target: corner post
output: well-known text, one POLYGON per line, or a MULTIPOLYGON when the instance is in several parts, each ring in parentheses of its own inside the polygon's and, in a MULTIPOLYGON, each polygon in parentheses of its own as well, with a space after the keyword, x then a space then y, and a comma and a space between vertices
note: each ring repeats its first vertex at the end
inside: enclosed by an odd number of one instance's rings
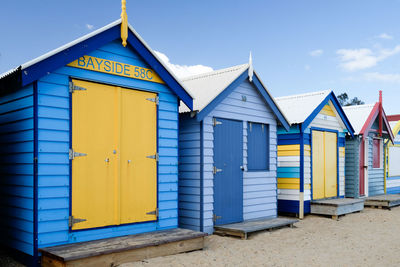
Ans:
POLYGON ((299 202, 299 219, 303 219, 304 217, 304 133, 303 128, 301 123, 300 126, 300 183, 299 202))

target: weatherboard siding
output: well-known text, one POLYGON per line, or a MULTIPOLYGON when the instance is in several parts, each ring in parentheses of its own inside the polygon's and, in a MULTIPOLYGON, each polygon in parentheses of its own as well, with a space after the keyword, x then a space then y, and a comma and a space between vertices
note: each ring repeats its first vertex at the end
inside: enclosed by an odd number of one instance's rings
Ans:
MULTIPOLYGON (((370 134, 368 137, 368 195, 371 196, 381 195, 384 194, 384 172, 383 165, 379 168, 373 168, 373 137, 377 135, 375 134, 370 134)), ((382 164, 382 159, 381 162, 382 164)))
MULTIPOLYGON (((400 192, 400 176, 394 175, 396 176, 389 176, 390 174, 389 169, 387 166, 386 173, 386 193, 389 194, 399 194, 400 192)), ((397 134, 397 136, 395 136, 395 145, 399 150, 400 140, 400 134, 397 134)), ((387 148, 387 152, 386 156, 390 158, 390 154, 387 148)), ((386 158, 387 163, 388 165, 388 159, 386 158)), ((386 145, 389 146, 389 144, 386 145)))
POLYGON ((195 119, 185 119, 186 114, 180 114, 180 156, 179 165, 180 181, 179 204, 180 226, 196 230, 200 230, 200 211, 203 210, 203 232, 213 233, 214 177, 213 173, 214 153, 214 133, 213 118, 222 118, 243 121, 243 165, 245 169, 243 176, 243 220, 249 220, 258 218, 277 217, 277 189, 276 184, 277 126, 276 117, 272 111, 266 104, 261 96, 250 82, 246 80, 240 85, 220 103, 203 119, 202 129, 195 119), (253 122, 269 124, 270 134, 270 167, 268 171, 247 171, 247 122, 253 122), (203 151, 202 168, 200 168, 200 148, 198 143, 201 128, 203 137, 202 147, 203 151), (200 173, 202 169, 203 187, 200 191, 200 173), (188 154, 193 153, 197 155, 186 159, 188 154), (242 96, 246 96, 246 101, 242 101, 242 96), (200 206, 200 199, 204 200, 200 206), (202 191, 202 198, 199 196, 202 191))
MULTIPOLYGON (((38 239, 39 247, 44 247, 132 234, 172 228, 177 227, 178 223, 178 99, 166 85, 107 74, 65 66, 52 72, 38 81, 38 145, 39 149, 38 176, 39 217, 38 232, 38 239), (160 101, 158 108, 158 145, 159 153, 158 176, 158 196, 159 218, 157 222, 142 223, 107 227, 107 228, 92 229, 70 232, 68 226, 68 218, 70 210, 70 168, 68 156, 68 151, 70 144, 70 102, 68 85, 70 78, 81 79, 135 89, 155 92, 159 94, 160 101)), ((134 51, 128 48, 123 48, 118 40, 89 53, 89 55, 144 67, 149 67, 134 51)))
POLYGON ((2 244, 19 250, 33 256, 34 242, 34 144, 34 90, 33 85, 29 85, 17 91, 0 96, 0 208, 0 240, 2 244))
POLYGON ((200 194, 201 190, 200 185, 200 159, 201 155, 200 150, 201 131, 200 122, 190 118, 189 113, 180 116, 179 121, 179 203, 179 226, 183 228, 200 231, 200 221, 201 217, 200 214, 201 210, 200 205, 200 194))
POLYGON ((346 147, 345 156, 346 154, 345 163, 346 167, 345 174, 345 197, 358 198, 359 196, 359 188, 360 162, 359 164, 360 158, 360 141, 358 137, 352 138, 348 137, 350 138, 346 138, 346 147))
MULTIPOLYGON (((298 125, 292 125, 290 130, 287 134, 281 126, 278 129, 278 201, 279 211, 284 212, 299 213, 300 187, 300 133, 298 125)), ((305 213, 310 212, 310 202, 312 199, 312 145, 312 128, 326 129, 338 131, 339 151, 338 159, 339 183, 339 196, 344 198, 345 192, 345 155, 344 140, 346 130, 332 103, 330 101, 315 117, 310 124, 304 131, 304 170, 303 174, 304 184, 304 199, 305 203, 304 208, 305 213)))

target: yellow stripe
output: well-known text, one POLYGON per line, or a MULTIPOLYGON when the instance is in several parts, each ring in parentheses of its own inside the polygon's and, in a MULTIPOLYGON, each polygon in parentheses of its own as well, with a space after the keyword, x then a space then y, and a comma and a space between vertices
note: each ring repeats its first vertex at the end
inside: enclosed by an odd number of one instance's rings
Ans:
POLYGON ((297 178, 278 178, 278 184, 297 184, 301 183, 298 181, 301 179, 297 178))
MULTIPOLYGON (((278 189, 300 189, 300 185, 299 183, 297 184, 278 184, 278 189)), ((305 190, 309 190, 311 188, 310 184, 306 184, 304 187, 305 190)))
POLYGON ((300 145, 298 144, 294 145, 279 145, 278 147, 278 151, 283 151, 296 150, 300 150, 300 145))
POLYGON ((328 103, 321 111, 320 114, 324 114, 325 115, 334 117, 336 116, 334 112, 328 103))
POLYGON ((339 156, 341 157, 345 157, 345 147, 339 147, 339 156))

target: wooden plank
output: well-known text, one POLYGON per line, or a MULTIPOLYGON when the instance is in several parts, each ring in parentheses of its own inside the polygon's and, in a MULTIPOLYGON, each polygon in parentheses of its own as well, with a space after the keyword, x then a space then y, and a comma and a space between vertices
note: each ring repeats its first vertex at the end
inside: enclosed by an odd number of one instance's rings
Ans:
POLYGON ((292 227, 294 223, 298 222, 298 219, 275 218, 273 219, 262 219, 254 220, 231 224, 215 226, 214 229, 215 229, 214 233, 216 234, 226 236, 224 235, 237 236, 243 239, 247 239, 248 234, 265 230, 269 230, 281 227, 288 226, 292 227))
POLYGON ((119 264, 132 262, 157 257, 170 255, 197 250, 203 249, 204 245, 204 236, 187 240, 172 242, 160 245, 146 247, 124 251, 106 254, 69 261, 64 262, 57 259, 50 259, 46 256, 43 257, 42 266, 45 267, 74 267, 83 266, 87 267, 112 266, 118 266, 119 264))
POLYGON ((179 229, 174 229, 154 232, 120 237, 99 240, 66 245, 59 246, 39 249, 43 256, 44 255, 62 261, 70 261, 107 254, 117 253, 132 250, 155 246, 159 246, 165 244, 194 239, 206 236, 207 234, 190 230, 177 228, 179 229))
POLYGON ((337 220, 339 215, 343 215, 360 211, 364 209, 364 200, 356 199, 328 199, 330 200, 313 201, 311 204, 311 214, 327 215, 332 216, 332 218, 337 220))

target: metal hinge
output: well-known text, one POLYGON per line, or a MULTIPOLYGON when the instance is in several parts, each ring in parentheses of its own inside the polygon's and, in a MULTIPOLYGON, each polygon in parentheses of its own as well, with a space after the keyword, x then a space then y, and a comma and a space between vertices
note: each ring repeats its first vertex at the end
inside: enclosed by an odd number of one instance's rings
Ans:
POLYGON ((70 83, 69 81, 69 92, 72 93, 75 91, 80 91, 87 90, 86 88, 74 85, 75 84, 71 81, 70 83))
POLYGON ((74 218, 74 216, 69 216, 69 227, 73 227, 74 224, 82 222, 87 221, 86 219, 74 218))
POLYGON ((148 215, 156 215, 157 219, 159 216, 159 210, 157 207, 156 210, 146 213, 148 215))
POLYGON ((146 158, 155 159, 158 163, 159 159, 159 154, 157 153, 154 155, 146 156, 146 158))
POLYGON ((156 105, 159 105, 159 97, 157 96, 154 98, 146 98, 146 100, 156 103, 156 105))
POLYGON ((218 119, 214 118, 213 119, 213 125, 214 127, 218 125, 222 124, 222 122, 216 120, 218 119))
POLYGON ((72 160, 76 157, 88 156, 87 155, 86 153, 82 153, 76 152, 72 149, 69 149, 69 159, 72 160))
POLYGON ((217 222, 215 221, 222 218, 222 216, 218 216, 215 214, 213 214, 213 222, 217 222))
POLYGON ((222 172, 222 169, 219 169, 215 166, 213 166, 213 173, 214 175, 219 172, 222 172))

